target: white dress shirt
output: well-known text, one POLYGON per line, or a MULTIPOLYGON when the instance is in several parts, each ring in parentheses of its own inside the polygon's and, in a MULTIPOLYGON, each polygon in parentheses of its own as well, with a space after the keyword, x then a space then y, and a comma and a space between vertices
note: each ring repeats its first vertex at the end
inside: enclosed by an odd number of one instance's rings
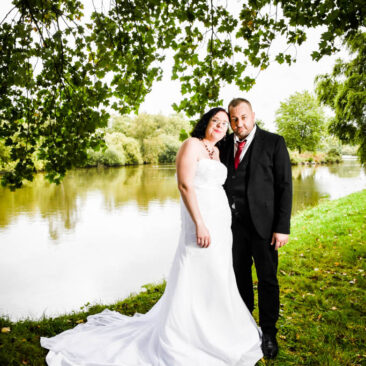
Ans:
MULTIPOLYGON (((252 130, 249 135, 245 138, 246 142, 246 143, 241 153, 240 158, 240 162, 241 162, 253 139, 255 135, 256 130, 256 126, 255 124, 252 130)), ((234 158, 238 147, 237 142, 240 142, 239 138, 235 135, 234 136, 234 158)))

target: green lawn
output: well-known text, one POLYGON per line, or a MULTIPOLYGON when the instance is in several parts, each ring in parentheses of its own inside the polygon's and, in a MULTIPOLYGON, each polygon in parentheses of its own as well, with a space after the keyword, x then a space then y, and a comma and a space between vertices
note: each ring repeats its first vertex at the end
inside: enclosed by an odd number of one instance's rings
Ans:
MULTIPOLYGON (((303 211, 293 218, 291 240, 280 252, 279 276, 281 291, 281 316, 278 324, 279 332, 280 353, 275 361, 260 361, 258 365, 277 365, 281 366, 294 365, 339 365, 346 366, 366 364, 366 297, 365 292, 366 194, 365 190, 334 201, 327 201, 314 208, 303 211)), ((109 306, 86 306, 81 312, 55 318, 38 321, 24 321, 13 323, 6 319, 0 317, 0 365, 44 365, 46 351, 39 347, 39 336, 51 336, 70 328, 85 320, 87 315, 96 313, 107 307, 125 314, 144 313, 159 299, 164 289, 164 284, 146 286, 146 291, 109 306)))

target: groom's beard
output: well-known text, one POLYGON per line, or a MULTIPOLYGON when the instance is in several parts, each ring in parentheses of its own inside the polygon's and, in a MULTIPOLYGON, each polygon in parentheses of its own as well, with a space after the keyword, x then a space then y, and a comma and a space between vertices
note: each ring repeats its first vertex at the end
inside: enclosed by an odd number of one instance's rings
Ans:
POLYGON ((250 132, 247 132, 247 130, 243 128, 239 128, 241 129, 237 129, 234 131, 235 135, 240 139, 238 140, 242 140, 244 139, 248 136, 250 132))
POLYGON ((253 129, 255 125, 255 123, 250 130, 244 127, 235 127, 235 129, 233 129, 234 133, 239 139, 239 140, 243 140, 244 139, 250 134, 253 129))

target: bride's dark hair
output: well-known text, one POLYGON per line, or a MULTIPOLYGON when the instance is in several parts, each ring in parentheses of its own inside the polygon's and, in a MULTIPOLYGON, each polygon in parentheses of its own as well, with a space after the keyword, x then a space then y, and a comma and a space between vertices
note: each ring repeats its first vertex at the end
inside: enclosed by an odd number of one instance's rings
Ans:
POLYGON ((219 112, 223 112, 227 114, 228 118, 228 122, 229 120, 229 116, 225 109, 221 107, 215 107, 210 110, 203 115, 197 123, 191 132, 190 135, 199 139, 203 139, 205 136, 206 129, 208 124, 209 124, 211 118, 219 112))

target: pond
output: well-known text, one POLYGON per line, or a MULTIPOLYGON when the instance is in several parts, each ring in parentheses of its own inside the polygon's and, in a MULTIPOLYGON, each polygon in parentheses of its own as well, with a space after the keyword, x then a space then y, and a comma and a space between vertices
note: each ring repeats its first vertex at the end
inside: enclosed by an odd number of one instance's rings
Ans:
MULTIPOLYGON (((7 315, 14 320, 27 317, 37 319, 43 315, 50 316, 77 310, 86 303, 112 303, 127 296, 132 292, 139 292, 143 284, 161 281, 167 276, 178 241, 180 227, 179 194, 177 190, 174 165, 147 165, 131 167, 111 168, 97 168, 71 171, 59 187, 46 182, 42 174, 36 176, 34 182, 15 192, 0 187, 0 315, 7 315)), ((293 167, 294 198, 293 214, 304 208, 318 204, 323 199, 334 199, 366 188, 366 172, 355 159, 346 158, 343 163, 329 166, 305 166, 293 167)))

